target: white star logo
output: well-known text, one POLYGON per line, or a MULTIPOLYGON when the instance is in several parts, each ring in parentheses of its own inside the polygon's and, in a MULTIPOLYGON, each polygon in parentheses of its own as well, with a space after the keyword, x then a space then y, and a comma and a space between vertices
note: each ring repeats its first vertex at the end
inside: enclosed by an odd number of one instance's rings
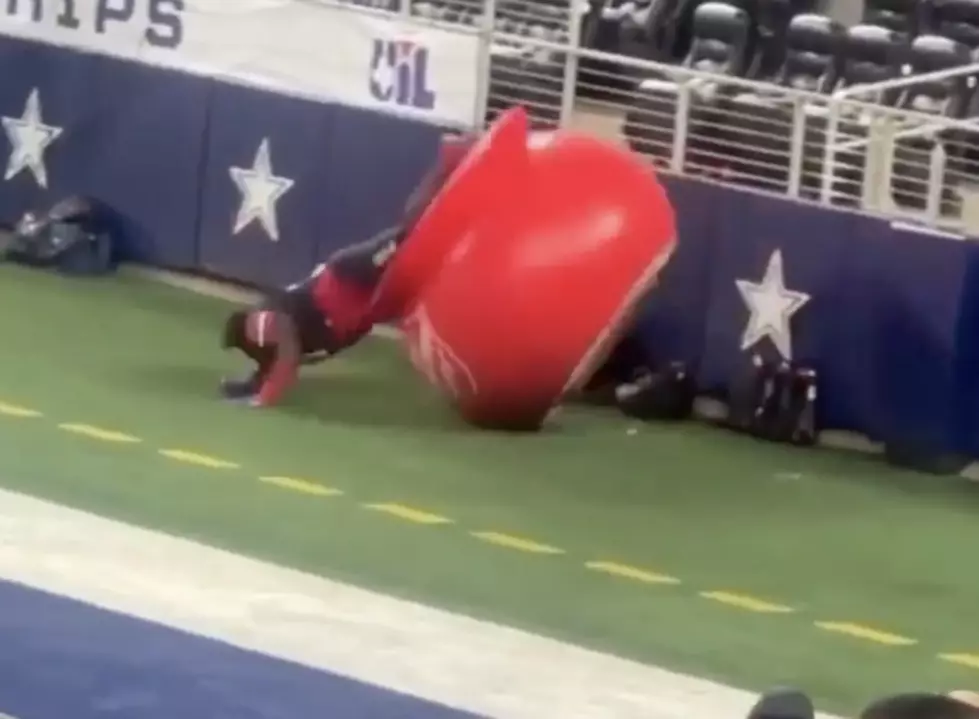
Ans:
POLYGON ((19 118, 2 117, 2 123, 12 148, 8 160, 4 179, 8 181, 26 169, 31 171, 40 187, 47 188, 48 181, 44 158, 45 150, 63 133, 63 128, 44 124, 42 120, 42 114, 39 91, 35 88, 28 97, 23 116, 19 118))
POLYGON ((254 221, 258 219, 272 241, 279 241, 276 203, 295 184, 294 180, 274 175, 272 170, 269 139, 265 138, 261 143, 256 154, 252 168, 231 167, 229 171, 232 179, 242 195, 242 200, 233 230, 233 234, 237 234, 254 221))
POLYGON ((786 289, 784 282, 783 261, 781 250, 775 250, 770 257, 763 279, 760 284, 740 279, 735 281, 738 289, 750 313, 749 321, 742 336, 741 349, 745 350, 753 346, 765 337, 770 339, 784 359, 792 359, 792 345, 790 321, 792 316, 810 300, 810 295, 800 292, 786 289))

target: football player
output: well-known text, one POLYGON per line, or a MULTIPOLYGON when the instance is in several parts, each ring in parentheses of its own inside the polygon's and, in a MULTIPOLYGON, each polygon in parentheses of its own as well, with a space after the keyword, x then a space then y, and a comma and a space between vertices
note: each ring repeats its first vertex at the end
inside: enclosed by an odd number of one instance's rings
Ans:
POLYGON ((401 244, 430 203, 475 142, 476 137, 465 135, 443 137, 438 159, 408 200, 401 222, 364 241, 346 247, 335 252, 303 281, 269 293, 256 307, 234 311, 225 323, 223 341, 224 348, 237 348, 256 363, 255 369, 244 379, 222 380, 221 391, 225 398, 257 406, 275 404, 295 382, 301 365, 322 361, 353 345, 369 333, 375 322, 372 305, 374 290, 401 244))

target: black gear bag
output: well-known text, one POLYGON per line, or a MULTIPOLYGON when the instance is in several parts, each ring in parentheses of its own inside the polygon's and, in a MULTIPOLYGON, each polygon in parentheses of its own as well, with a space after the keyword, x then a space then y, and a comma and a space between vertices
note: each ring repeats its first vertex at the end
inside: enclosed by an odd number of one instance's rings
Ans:
POLYGON ((108 273, 115 268, 116 254, 112 236, 100 217, 94 202, 83 197, 68 197, 41 214, 27 213, 14 227, 0 233, 0 259, 34 267, 53 268, 65 274, 78 275, 98 275, 108 273))
POLYGON ((750 367, 732 386, 729 393, 729 411, 727 425, 733 429, 770 440, 800 445, 813 445, 817 439, 816 416, 816 404, 818 393, 818 380, 815 369, 787 362, 766 362, 756 355, 752 359, 750 367))
POLYGON ((616 404, 622 412, 628 416, 645 421, 656 420, 679 420, 688 418, 692 413, 696 390, 693 377, 683 362, 673 362, 658 371, 648 371, 641 374, 631 381, 617 385, 615 392, 616 404))

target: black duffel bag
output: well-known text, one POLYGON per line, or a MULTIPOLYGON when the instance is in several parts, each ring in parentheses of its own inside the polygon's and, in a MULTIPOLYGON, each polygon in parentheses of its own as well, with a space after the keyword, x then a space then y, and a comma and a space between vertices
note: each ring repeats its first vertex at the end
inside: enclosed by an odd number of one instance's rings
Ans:
POLYGON ((696 390, 693 377, 683 362, 672 362, 657 371, 648 371, 628 382, 620 384, 615 390, 616 404, 622 412, 628 416, 645 421, 658 420, 680 420, 688 418, 692 413, 696 390))
POLYGON ((28 213, 13 227, 0 231, 0 259, 34 267, 52 268, 66 274, 77 275, 98 275, 107 273, 115 269, 115 255, 112 236, 101 220, 96 204, 86 198, 75 196, 58 202, 49 210, 40 214, 28 213))
POLYGON ((818 434, 816 426, 816 405, 818 394, 818 376, 812 368, 783 361, 779 362, 764 361, 756 355, 745 373, 736 380, 729 392, 729 411, 727 424, 730 428, 769 440, 800 445, 811 445, 816 442, 818 434))

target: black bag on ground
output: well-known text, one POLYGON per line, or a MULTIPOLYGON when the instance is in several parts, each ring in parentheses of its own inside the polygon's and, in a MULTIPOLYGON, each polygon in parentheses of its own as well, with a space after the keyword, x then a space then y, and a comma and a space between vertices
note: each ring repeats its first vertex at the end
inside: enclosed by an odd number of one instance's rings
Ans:
POLYGON ((771 363, 765 362, 756 354, 752 359, 749 367, 735 379, 728 393, 729 410, 726 424, 732 429, 755 435, 765 434, 765 429, 772 411, 772 401, 776 388, 775 366, 771 363))
POLYGON ((28 212, 16 226, 3 232, 0 241, 0 259, 34 267, 53 268, 66 274, 79 275, 95 275, 109 273, 115 266, 115 254, 111 235, 101 222, 95 202, 75 195, 59 202, 46 212, 36 215, 28 212))
POLYGON ((813 445, 817 438, 815 423, 815 405, 817 397, 817 380, 815 371, 809 368, 785 365, 779 375, 778 400, 776 413, 772 428, 773 437, 778 441, 799 445, 813 445))
POLYGON ((645 421, 661 419, 676 420, 688 418, 692 413, 696 390, 693 377, 683 362, 673 362, 658 371, 648 371, 640 375, 632 381, 620 384, 616 389, 616 403, 620 410, 628 416, 645 421))
POLYGON ((650 372, 650 360, 644 347, 635 334, 628 334, 618 343, 602 365, 596 370, 579 392, 573 399, 586 404, 605 406, 613 406, 617 405, 616 390, 621 384, 630 382, 650 372))
POLYGON ((729 411, 727 424, 730 428, 769 440, 802 445, 813 445, 817 438, 815 408, 818 392, 817 373, 810 368, 785 362, 767 362, 755 355, 747 372, 735 381, 729 393, 729 411))

